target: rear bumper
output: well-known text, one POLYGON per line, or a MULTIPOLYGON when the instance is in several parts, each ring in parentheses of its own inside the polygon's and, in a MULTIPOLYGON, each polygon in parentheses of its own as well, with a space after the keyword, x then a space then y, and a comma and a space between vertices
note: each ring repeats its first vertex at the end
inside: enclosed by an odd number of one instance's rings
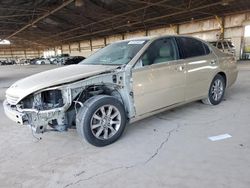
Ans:
POLYGON ((236 81, 238 76, 238 70, 236 69, 234 70, 233 71, 229 73, 227 83, 228 81, 227 86, 227 87, 231 87, 236 81))

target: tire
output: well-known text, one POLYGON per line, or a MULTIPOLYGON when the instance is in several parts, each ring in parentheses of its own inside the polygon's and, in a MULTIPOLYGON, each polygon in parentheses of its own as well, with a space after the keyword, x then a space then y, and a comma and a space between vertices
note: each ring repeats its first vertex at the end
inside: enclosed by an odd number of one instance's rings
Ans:
POLYGON ((76 127, 77 131, 81 138, 84 138, 88 142, 93 145, 99 147, 105 146, 111 144, 120 138, 125 128, 126 124, 126 115, 123 104, 119 100, 114 97, 105 95, 97 95, 87 100, 84 104, 80 109, 76 116, 76 127))
POLYGON ((45 65, 45 62, 43 61, 42 60, 41 65, 45 65))
POLYGON ((219 74, 217 74, 212 81, 209 89, 208 98, 202 100, 203 103, 205 104, 214 105, 218 105, 223 99, 225 91, 225 87, 226 85, 224 77, 219 74))

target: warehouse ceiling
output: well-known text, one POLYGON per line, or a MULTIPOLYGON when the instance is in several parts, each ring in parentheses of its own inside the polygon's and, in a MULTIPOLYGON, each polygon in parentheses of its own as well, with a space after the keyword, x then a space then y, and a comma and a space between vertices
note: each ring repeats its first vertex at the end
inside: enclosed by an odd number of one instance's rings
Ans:
MULTIPOLYGON (((1 2, 0 11, 0 39, 6 39, 10 40, 12 48, 46 48, 57 45, 66 44, 73 42, 96 37, 100 37, 115 34, 131 32, 136 30, 153 28, 192 21, 219 16, 250 10, 250 0, 63 0, 38 0, 34 1, 20 0, 5 0, 1 2)), ((2 48, 6 45, 1 45, 2 48)))

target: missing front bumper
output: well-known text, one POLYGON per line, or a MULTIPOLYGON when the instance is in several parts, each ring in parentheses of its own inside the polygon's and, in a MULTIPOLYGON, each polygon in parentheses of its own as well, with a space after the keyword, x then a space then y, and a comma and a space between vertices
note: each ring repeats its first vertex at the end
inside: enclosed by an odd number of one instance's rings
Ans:
POLYGON ((36 133, 41 133, 43 128, 44 127, 40 127, 32 125, 28 122, 28 118, 27 115, 16 110, 14 106, 13 108, 10 104, 9 105, 6 99, 3 103, 4 111, 7 117, 13 121, 20 125, 26 125, 30 128, 36 133))
POLYGON ((6 99, 3 103, 4 111, 7 117, 13 121, 21 125, 25 125, 23 124, 27 123, 27 119, 26 115, 20 112, 19 112, 9 104, 8 103, 6 99))
POLYGON ((62 126, 64 130, 67 124, 65 114, 63 110, 59 108, 57 109, 45 111, 35 112, 37 111, 19 112, 15 107, 11 106, 6 100, 3 103, 4 110, 7 117, 13 121, 20 125, 26 125, 34 131, 32 132, 39 133, 43 133, 47 131, 47 127, 49 123, 50 122, 54 119, 56 119, 58 123, 58 126, 62 126))

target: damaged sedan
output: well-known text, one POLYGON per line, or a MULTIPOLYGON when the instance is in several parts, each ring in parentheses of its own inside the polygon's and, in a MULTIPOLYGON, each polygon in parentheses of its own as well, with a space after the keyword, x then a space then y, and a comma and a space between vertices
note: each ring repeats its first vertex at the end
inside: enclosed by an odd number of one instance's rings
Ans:
POLYGON ((230 87, 236 80, 238 74, 235 57, 221 52, 216 48, 202 40, 191 37, 181 36, 162 36, 160 37, 148 37, 119 41, 109 45, 93 54, 88 58, 76 65, 72 65, 51 70, 36 74, 18 81, 11 86, 6 92, 6 99, 4 103, 4 109, 7 116, 12 120, 22 125, 27 125, 36 133, 43 133, 49 130, 63 131, 75 127, 81 138, 96 146, 104 146, 115 142, 122 134, 127 124, 177 106, 201 99, 205 104, 216 105, 222 101, 226 88, 230 87))

